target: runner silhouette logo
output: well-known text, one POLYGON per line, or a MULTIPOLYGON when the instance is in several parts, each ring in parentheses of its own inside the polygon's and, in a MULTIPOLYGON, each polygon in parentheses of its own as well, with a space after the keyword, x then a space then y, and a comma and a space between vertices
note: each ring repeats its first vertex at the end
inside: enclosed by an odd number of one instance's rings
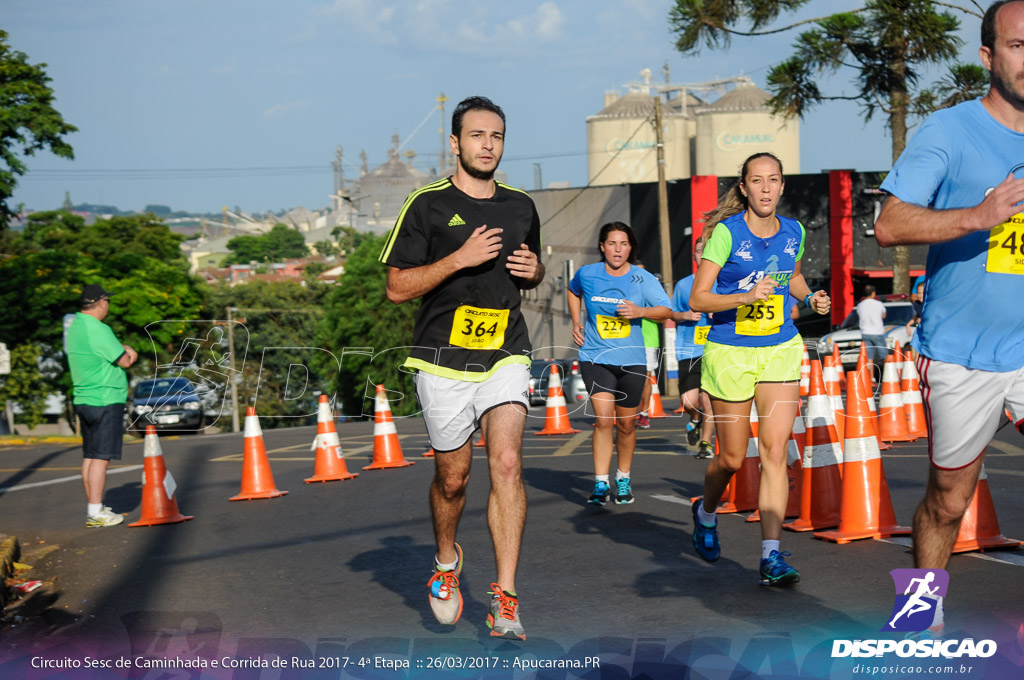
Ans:
POLYGON ((887 631, 923 631, 933 624, 939 599, 945 597, 949 581, 949 574, 943 569, 895 569, 889 572, 895 587, 895 603, 887 624, 880 630, 887 631))

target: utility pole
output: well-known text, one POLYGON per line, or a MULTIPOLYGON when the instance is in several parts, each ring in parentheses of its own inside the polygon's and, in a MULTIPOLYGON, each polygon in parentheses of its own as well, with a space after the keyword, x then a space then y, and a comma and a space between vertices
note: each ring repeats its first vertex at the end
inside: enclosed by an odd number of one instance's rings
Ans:
POLYGON ((232 432, 239 432, 238 402, 237 387, 235 371, 235 358, 233 334, 233 307, 227 306, 227 316, 230 369, 230 373, 229 377, 232 403, 232 432))
POLYGON ((440 116, 440 124, 439 131, 441 144, 440 149, 439 167, 437 172, 439 177, 444 176, 447 170, 447 155, 448 141, 445 132, 445 103, 449 100, 442 91, 437 99, 440 116))
POLYGON ((662 282, 670 298, 673 292, 673 281, 669 216, 668 210, 667 187, 665 166, 662 109, 660 94, 655 93, 655 121, 658 188, 658 210, 659 232, 661 247, 661 264, 662 282))

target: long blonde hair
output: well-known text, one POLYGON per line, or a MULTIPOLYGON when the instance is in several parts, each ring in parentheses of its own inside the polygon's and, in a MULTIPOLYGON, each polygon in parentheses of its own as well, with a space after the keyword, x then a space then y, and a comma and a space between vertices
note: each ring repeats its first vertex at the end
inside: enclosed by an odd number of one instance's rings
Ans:
POLYGON ((739 179, 720 199, 717 207, 701 215, 705 225, 698 242, 702 248, 707 244, 716 225, 727 218, 744 211, 748 206, 747 198, 741 192, 740 185, 746 178, 751 162, 760 158, 771 158, 778 164, 780 176, 784 173, 781 160, 773 154, 768 152, 759 152, 748 157, 742 164, 739 174, 739 179))

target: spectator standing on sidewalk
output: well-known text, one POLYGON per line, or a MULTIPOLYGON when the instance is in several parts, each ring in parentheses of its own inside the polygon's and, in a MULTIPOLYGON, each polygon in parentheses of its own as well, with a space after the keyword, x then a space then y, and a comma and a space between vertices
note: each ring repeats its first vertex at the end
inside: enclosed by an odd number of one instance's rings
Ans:
POLYGON ((123 418, 128 394, 127 369, 137 360, 137 353, 129 346, 120 343, 109 326, 103 322, 109 311, 109 293, 98 284, 88 284, 83 289, 80 309, 68 330, 67 343, 68 358, 73 385, 73 402, 79 419, 83 443, 82 477, 87 499, 86 528, 120 525, 124 518, 102 504, 109 461, 121 459, 124 428, 123 418))

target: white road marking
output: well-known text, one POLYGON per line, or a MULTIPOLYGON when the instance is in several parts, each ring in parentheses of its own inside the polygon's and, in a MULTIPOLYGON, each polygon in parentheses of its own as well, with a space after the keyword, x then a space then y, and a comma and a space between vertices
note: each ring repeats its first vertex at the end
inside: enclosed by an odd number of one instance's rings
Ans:
MULTIPOLYGON (((12 491, 39 487, 78 480, 82 479, 81 474, 72 476, 60 478, 47 481, 19 485, 8 487, 0 487, 0 494, 12 491)), ((144 465, 133 465, 119 468, 108 469, 107 473, 108 475, 139 470, 143 469, 144 465)))

